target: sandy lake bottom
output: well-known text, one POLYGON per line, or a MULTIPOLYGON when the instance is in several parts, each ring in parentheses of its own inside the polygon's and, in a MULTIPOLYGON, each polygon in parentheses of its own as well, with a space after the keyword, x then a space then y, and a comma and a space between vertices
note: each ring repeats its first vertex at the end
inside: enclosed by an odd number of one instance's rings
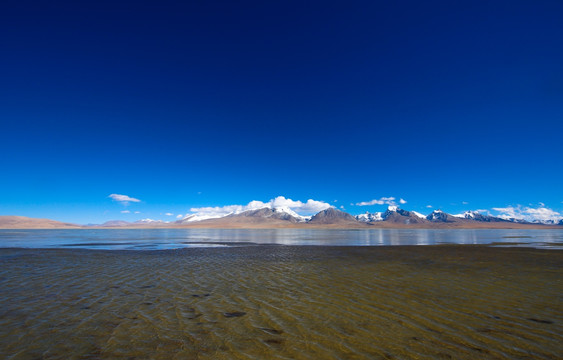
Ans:
POLYGON ((252 246, 146 251, 116 251, 69 249, 0 249, 0 358, 7 359, 419 359, 563 359, 563 251, 471 245, 355 247, 258 245, 252 246))

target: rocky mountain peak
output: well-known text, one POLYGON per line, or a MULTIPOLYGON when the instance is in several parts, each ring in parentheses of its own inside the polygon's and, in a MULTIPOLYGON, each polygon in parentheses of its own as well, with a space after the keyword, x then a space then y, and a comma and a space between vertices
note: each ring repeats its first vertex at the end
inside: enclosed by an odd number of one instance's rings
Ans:
POLYGON ((331 207, 325 210, 321 211, 312 217, 310 221, 312 223, 324 224, 328 224, 342 222, 356 222, 356 219, 351 215, 347 213, 331 207))

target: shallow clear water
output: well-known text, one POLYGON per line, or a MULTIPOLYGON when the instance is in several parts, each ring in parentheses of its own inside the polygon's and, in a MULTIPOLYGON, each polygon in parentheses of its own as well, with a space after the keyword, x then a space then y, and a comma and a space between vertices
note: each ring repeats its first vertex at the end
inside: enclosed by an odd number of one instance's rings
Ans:
POLYGON ((485 244, 536 247, 555 249, 563 249, 563 229, 528 230, 502 229, 487 230, 445 229, 436 230, 420 229, 323 230, 319 229, 306 230, 300 229, 121 229, 75 229, 71 230, 0 230, 0 248, 22 247, 27 248, 71 248, 121 250, 144 250, 253 245, 261 244, 292 245, 360 246, 408 245, 465 244, 485 244))
POLYGON ((148 251, 99 251, 79 249, 0 249, 0 359, 389 359, 563 359, 563 252, 528 248, 504 248, 484 246, 396 246, 384 247, 270 246, 266 245, 148 251))

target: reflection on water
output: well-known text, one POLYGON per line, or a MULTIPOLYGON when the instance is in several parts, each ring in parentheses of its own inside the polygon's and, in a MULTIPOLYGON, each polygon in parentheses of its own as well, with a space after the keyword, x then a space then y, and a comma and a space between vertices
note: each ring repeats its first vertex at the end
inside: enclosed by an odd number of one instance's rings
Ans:
POLYGON ((298 245, 357 246, 405 245, 463 244, 491 244, 500 245, 504 244, 559 249, 563 248, 563 229, 528 230, 500 229, 489 230, 447 229, 436 230, 422 229, 380 229, 358 230, 288 229, 126 229, 119 230, 113 229, 78 230, 0 230, 0 247, 59 248, 119 249, 136 250, 171 249, 194 247, 211 247, 260 244, 298 245))
MULTIPOLYGON (((0 249, 0 359, 375 359, 563 359, 563 312, 562 305, 563 252, 532 249, 454 246, 434 247, 338 247, 246 246, 153 251, 97 251, 74 249, 0 249)), ((238 241, 251 240, 242 235, 238 241)))

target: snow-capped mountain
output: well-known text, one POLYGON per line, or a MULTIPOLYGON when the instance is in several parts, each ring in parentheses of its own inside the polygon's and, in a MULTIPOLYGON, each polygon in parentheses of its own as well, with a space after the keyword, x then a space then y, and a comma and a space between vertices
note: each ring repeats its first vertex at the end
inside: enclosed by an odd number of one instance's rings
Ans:
POLYGON ((425 219, 426 217, 426 216, 418 212, 414 211, 410 211, 411 213, 420 218, 425 219))
POLYGON ((553 219, 547 219, 545 220, 537 220, 530 222, 532 223, 550 225, 563 225, 563 219, 559 220, 553 219))
POLYGON ((299 215, 287 207, 280 207, 272 208, 268 207, 264 207, 259 209, 253 210, 249 210, 229 215, 225 217, 244 217, 265 218, 269 218, 289 221, 295 223, 301 222, 305 222, 307 218, 299 215))
POLYGON ((419 224, 427 222, 425 218, 422 214, 414 212, 401 209, 397 206, 389 206, 387 210, 382 215, 383 221, 400 224, 419 224))
POLYGON ((453 214, 452 216, 459 218, 471 219, 475 219, 477 216, 481 215, 480 213, 472 211, 465 211, 464 213, 458 214, 453 214))
POLYGON ((523 219, 519 218, 510 217, 506 216, 501 216, 497 218, 501 219, 500 220, 509 222, 518 223, 529 223, 529 222, 523 219))
POLYGON ((467 211, 461 214, 451 215, 457 218, 477 221, 484 222, 496 222, 509 221, 504 219, 503 219, 489 215, 485 215, 479 212, 475 211, 467 211))
POLYGON ((217 218, 224 217, 224 215, 215 215, 195 214, 189 214, 180 220, 176 221, 176 223, 181 224, 186 224, 191 222, 195 222, 205 220, 217 218))
POLYGON ((286 214, 291 216, 299 220, 299 222, 305 222, 310 220, 312 216, 303 216, 298 214, 286 206, 282 206, 284 207, 274 207, 273 209, 274 213, 283 215, 286 214))
MULTIPOLYGON (((366 213, 353 216, 347 213, 332 207, 322 211, 313 216, 304 216, 300 215, 287 206, 272 207, 268 206, 244 211, 240 210, 229 213, 199 213, 186 215, 183 219, 177 221, 172 224, 185 225, 206 221, 202 224, 213 226, 232 226, 243 227, 247 225, 254 226, 261 226, 268 224, 275 226, 281 226, 286 222, 290 224, 305 223, 320 224, 342 224, 364 223, 375 225, 380 222, 382 226, 387 227, 397 224, 397 226, 412 225, 420 225, 424 227, 438 227, 442 226, 449 227, 456 226, 469 227, 473 226, 484 227, 476 223, 489 223, 493 227, 503 226, 500 222, 525 224, 563 225, 563 219, 547 220, 531 222, 522 219, 497 217, 480 213, 476 211, 467 211, 461 214, 451 215, 440 210, 436 210, 426 216, 418 212, 405 210, 391 204, 385 212, 366 213)), ((170 223, 161 220, 144 219, 131 223, 115 221, 100 226, 124 226, 147 225, 163 226, 170 223)))
POLYGON ((356 219, 361 222, 369 222, 386 221, 396 223, 407 224, 424 223, 426 218, 424 215, 414 211, 408 211, 401 209, 398 206, 390 205, 386 211, 382 213, 380 212, 373 213, 365 212, 367 213, 355 216, 356 219))
POLYGON ((293 222, 307 222, 312 216, 303 216, 298 214, 287 206, 277 207, 271 207, 267 206, 261 208, 242 211, 237 211, 224 214, 216 214, 212 213, 208 214, 205 213, 201 214, 188 214, 182 219, 175 222, 178 224, 186 224, 206 220, 240 216, 249 217, 270 217, 285 220, 289 220, 293 222))
POLYGON ((450 214, 444 212, 440 210, 434 210, 433 212, 428 215, 427 215, 426 219, 429 221, 434 222, 455 222, 460 221, 460 218, 454 216, 450 214))
POLYGON ((521 219, 511 218, 507 220, 501 218, 501 221, 509 221, 517 223, 540 224, 547 225, 563 225, 563 219, 538 219, 529 221, 524 219, 521 219))

